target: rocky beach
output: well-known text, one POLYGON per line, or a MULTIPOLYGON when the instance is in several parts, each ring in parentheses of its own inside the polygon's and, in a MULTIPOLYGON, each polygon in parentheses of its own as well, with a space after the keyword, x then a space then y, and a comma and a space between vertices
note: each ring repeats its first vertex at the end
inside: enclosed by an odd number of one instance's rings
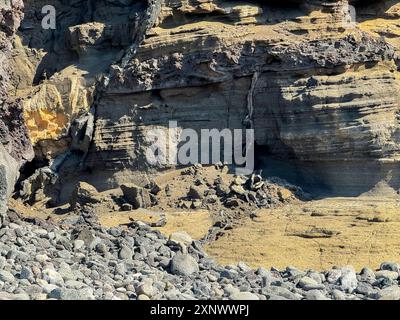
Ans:
POLYGON ((168 238, 143 223, 133 223, 125 227, 102 228, 89 212, 85 212, 73 221, 65 222, 58 226, 38 219, 26 219, 11 211, 8 216, 1 219, 0 299, 35 300, 55 299, 72 300, 91 300, 95 299, 118 300, 136 299, 143 300, 155 299, 190 300, 226 299, 235 300, 352 300, 367 299, 400 300, 399 274, 400 265, 395 263, 384 263, 375 271, 365 267, 358 273, 350 266, 320 272, 312 270, 300 270, 294 267, 288 267, 284 270, 259 268, 254 270, 241 261, 235 265, 223 266, 219 265, 205 253, 200 241, 194 241, 186 232, 175 232, 168 238))

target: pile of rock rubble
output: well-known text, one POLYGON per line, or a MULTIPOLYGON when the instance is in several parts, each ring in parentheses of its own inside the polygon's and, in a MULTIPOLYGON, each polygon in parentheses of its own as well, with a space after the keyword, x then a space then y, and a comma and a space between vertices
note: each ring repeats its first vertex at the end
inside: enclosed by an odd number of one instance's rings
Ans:
POLYGON ((102 228, 91 213, 83 211, 81 215, 64 221, 57 225, 49 221, 25 218, 10 210, 0 221, 0 299, 32 299, 36 300, 53 299, 75 300, 79 299, 216 299, 254 299, 259 300, 290 299, 400 299, 399 273, 400 265, 393 263, 384 263, 377 272, 366 268, 357 274, 352 267, 336 268, 325 272, 303 271, 290 267, 281 271, 274 269, 268 270, 261 268, 254 270, 241 261, 238 265, 223 266, 219 265, 205 253, 200 243, 191 239, 186 233, 174 233, 168 238, 144 224, 137 222, 127 226, 110 228, 102 228))

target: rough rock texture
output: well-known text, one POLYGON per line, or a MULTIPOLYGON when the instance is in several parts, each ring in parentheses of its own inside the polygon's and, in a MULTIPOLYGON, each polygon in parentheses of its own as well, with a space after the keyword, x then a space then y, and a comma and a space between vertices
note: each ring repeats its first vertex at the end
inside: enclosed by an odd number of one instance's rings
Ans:
POLYGON ((349 21, 345 1, 303 1, 302 5, 274 6, 257 2, 239 2, 232 5, 226 1, 165 1, 158 27, 153 28, 133 59, 124 67, 117 67, 108 87, 97 107, 96 131, 87 162, 93 170, 99 170, 99 165, 110 170, 111 182, 135 178, 125 172, 122 178, 116 170, 141 171, 150 169, 144 158, 145 136, 149 129, 168 127, 168 120, 177 120, 179 127, 199 130, 203 128, 243 128, 248 112, 248 91, 253 87, 253 115, 249 122, 255 127, 257 145, 264 147, 270 155, 293 162, 299 175, 296 182, 327 187, 337 193, 356 195, 370 190, 383 180, 383 189, 397 190, 400 186, 396 167, 399 153, 398 84, 395 49, 384 39, 365 32, 349 21), (318 177, 310 181, 309 176, 318 177))
MULTIPOLYGON (((196 129, 255 128, 257 150, 290 166, 288 180, 306 187, 347 195, 357 195, 368 192, 394 193, 400 186, 398 167, 399 151, 399 85, 397 52, 400 45, 396 39, 398 28, 398 2, 384 0, 376 2, 350 1, 357 11, 355 20, 348 1, 308 0, 281 4, 274 1, 224 1, 220 0, 112 1, 76 1, 72 4, 57 0, 45 1, 57 8, 57 30, 43 30, 40 25, 42 1, 26 0, 24 9, 25 17, 14 45, 12 67, 15 75, 9 80, 15 87, 15 96, 22 98, 26 120, 37 157, 52 160, 61 155, 65 158, 57 165, 65 191, 59 193, 68 195, 78 179, 83 178, 101 190, 131 181, 141 185, 148 181, 148 175, 164 169, 165 165, 150 166, 144 158, 148 131, 155 128, 166 130, 170 120, 178 121, 178 127, 196 129), (91 174, 70 176, 78 168, 90 169, 91 174)), ((267 160, 260 165, 271 169, 274 163, 267 160)))
POLYGON ((25 5, 25 18, 20 29, 14 50, 13 67, 18 77, 14 78, 15 88, 15 94, 23 100, 25 117, 30 131, 31 139, 34 144, 37 157, 51 159, 68 150, 71 142, 69 135, 69 130, 71 123, 81 116, 85 116, 94 102, 96 87, 112 62, 117 61, 123 56, 125 48, 130 45, 137 26, 137 16, 143 9, 145 1, 90 1, 82 0, 71 3, 57 0, 49 1, 26 0, 25 5), (57 26, 55 30, 50 29, 46 30, 41 27, 41 20, 44 16, 41 12, 43 5, 51 5, 55 7, 57 15, 57 26))
MULTIPOLYGON (((178 121, 179 129, 254 128, 260 167, 275 175, 291 174, 287 179, 320 193, 325 189, 336 194, 358 195, 366 192, 392 194, 399 189, 400 114, 399 105, 399 1, 303 0, 299 1, 155 0, 0 0, 0 213, 4 212, 7 198, 13 189, 21 164, 33 156, 30 142, 34 144, 36 160, 47 163, 22 183, 20 193, 28 204, 44 201, 51 195, 54 207, 72 195, 72 205, 81 215, 68 217, 59 225, 38 219, 24 219, 13 211, 0 215, 0 299, 295 299, 323 300, 330 299, 400 299, 398 263, 383 263, 377 272, 365 268, 358 274, 352 267, 334 268, 326 272, 304 271, 293 268, 254 271, 243 263, 223 267, 207 256, 200 243, 181 235, 168 238, 137 221, 114 228, 102 228, 91 210, 102 201, 98 196, 104 189, 131 184, 121 199, 110 194, 109 201, 119 200, 109 210, 153 206, 154 192, 141 187, 167 166, 160 164, 153 166, 145 161, 146 137, 151 129, 167 130, 169 120, 178 121), (50 4, 56 7, 57 29, 47 31, 41 27, 42 7, 50 4), (356 8, 355 20, 348 2, 356 8)), ((220 201, 228 208, 240 207, 246 201, 249 207, 273 205, 276 193, 281 203, 291 199, 291 191, 272 187, 261 177, 252 175, 249 189, 243 177, 228 186, 221 181, 211 184, 189 178, 194 184, 181 200, 182 206, 197 208, 220 201)), ((332 237, 337 231, 317 227, 312 219, 312 227, 302 225, 289 236, 310 239, 332 237)), ((220 210, 220 217, 204 240, 222 237, 221 226, 227 231, 235 227, 226 223, 225 210, 220 210)), ((387 220, 377 215, 363 217, 357 212, 357 219, 379 223, 387 220)), ((362 244, 371 253, 374 234, 362 244)), ((248 218, 259 224, 257 213, 249 212, 248 218)), ((347 219, 345 228, 355 230, 356 224, 347 219)), ((317 241, 320 264, 323 248, 317 241)), ((165 214, 154 226, 166 223, 165 214)), ((165 198, 171 197, 170 188, 165 188, 165 198)), ((260 233, 264 240, 266 228, 260 233)), ((283 230, 292 231, 287 224, 283 230)))
POLYGON ((0 214, 6 213, 6 204, 8 197, 11 193, 13 191, 16 180, 18 176, 18 166, 14 158, 11 157, 5 149, 1 143, 0 146, 0 214))
POLYGON ((9 93, 12 88, 10 84, 10 78, 12 71, 10 67, 10 59, 12 54, 11 49, 12 49, 11 42, 23 16, 22 10, 23 6, 22 1, 16 1, 8 2, 0 7, 0 49, 1 47, 0 57, 0 141, 8 152, 18 161, 30 160, 32 156, 31 146, 28 139, 27 132, 22 115, 22 108, 20 102, 13 99, 9 93))
POLYGON ((24 120, 22 107, 20 101, 14 99, 9 95, 10 87, 10 77, 11 71, 9 61, 11 57, 11 42, 23 16, 22 12, 23 6, 22 1, 2 1, 0 4, 0 211, 4 211, 6 200, 14 188, 14 185, 18 176, 18 168, 27 160, 31 160, 33 156, 32 150, 24 120))
POLYGON ((193 241, 187 248, 187 253, 183 253, 161 233, 153 230, 143 223, 133 223, 126 227, 103 228, 90 219, 90 212, 82 212, 81 216, 62 225, 57 225, 38 219, 25 219, 11 211, 7 218, 0 217, 0 300, 45 300, 49 299, 66 300, 209 300, 400 300, 399 274, 400 264, 391 262, 382 263, 378 271, 364 268, 358 273, 350 266, 340 268, 336 267, 326 271, 302 270, 291 267, 282 270, 261 268, 254 270, 242 262, 227 266, 221 266, 206 254, 199 241, 193 241))

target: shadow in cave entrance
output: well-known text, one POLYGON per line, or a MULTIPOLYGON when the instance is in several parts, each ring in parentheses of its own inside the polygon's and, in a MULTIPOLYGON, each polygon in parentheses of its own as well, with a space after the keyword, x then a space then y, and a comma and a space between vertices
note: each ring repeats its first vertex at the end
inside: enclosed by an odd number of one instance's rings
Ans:
POLYGON ((255 153, 255 170, 261 172, 263 177, 268 179, 276 177, 286 180, 289 183, 300 187, 312 196, 312 199, 328 196, 331 192, 328 186, 327 186, 311 172, 306 172, 299 164, 296 160, 286 156, 277 156, 270 153, 268 146, 256 146, 255 153))
POLYGON ((268 178, 277 177, 283 179, 292 184, 300 187, 306 192, 310 194, 314 200, 329 197, 348 197, 373 196, 398 197, 400 190, 400 169, 398 164, 394 163, 384 163, 371 159, 348 161, 303 161, 285 156, 280 156, 274 155, 269 152, 267 147, 258 146, 255 151, 256 164, 256 170, 262 170, 262 174, 264 178, 268 178))

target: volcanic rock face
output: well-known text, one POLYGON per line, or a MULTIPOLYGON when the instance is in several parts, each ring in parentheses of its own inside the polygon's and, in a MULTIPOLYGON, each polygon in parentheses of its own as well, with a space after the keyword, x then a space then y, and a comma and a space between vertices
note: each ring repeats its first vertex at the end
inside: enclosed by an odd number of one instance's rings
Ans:
POLYGON ((15 46, 12 65, 18 77, 12 79, 16 96, 22 99, 26 121, 37 157, 41 159, 51 159, 68 150, 71 142, 68 132, 71 124, 78 118, 88 112, 94 102, 95 90, 102 76, 114 61, 118 61, 134 37, 138 24, 138 15, 145 10, 145 1, 74 1, 73 3, 55 0, 51 1, 38 1, 26 0, 25 5, 25 18, 22 23, 15 46), (42 8, 46 5, 54 6, 56 14, 56 29, 42 29, 42 8))
POLYGON ((135 56, 125 68, 118 68, 97 109, 96 131, 88 163, 95 171, 100 163, 112 170, 129 167, 134 170, 148 169, 142 156, 147 130, 157 127, 166 128, 169 120, 177 120, 180 127, 198 130, 205 128, 243 128, 243 121, 248 113, 248 91, 253 87, 253 121, 257 145, 266 147, 272 155, 291 160, 297 168, 299 177, 296 182, 323 185, 343 194, 358 194, 370 190, 382 179, 396 191, 399 186, 395 165, 399 152, 398 85, 395 49, 385 39, 376 37, 360 30, 349 15, 347 1, 304 1, 283 6, 266 4, 262 2, 192 1, 165 1, 158 27, 153 28, 135 56), (318 181, 307 178, 318 175, 318 181))
MULTIPOLYGON (((154 129, 168 130, 169 121, 177 121, 179 129, 240 129, 251 126, 255 129, 256 144, 271 157, 281 159, 289 166, 293 182, 309 186, 324 186, 335 193, 356 195, 372 190, 377 192, 397 190, 400 186, 398 167, 399 151, 399 90, 397 52, 400 46, 397 40, 399 3, 395 1, 380 1, 370 4, 359 1, 350 1, 357 15, 347 1, 292 1, 280 4, 275 1, 170 0, 162 1, 76 1, 72 4, 57 0, 41 1, 26 0, 24 9, 25 17, 14 45, 12 66, 14 73, 9 82, 16 88, 13 93, 23 101, 25 117, 38 158, 52 160, 70 150, 73 156, 64 157, 59 167, 63 182, 67 187, 77 162, 83 168, 89 168, 92 173, 84 178, 101 190, 126 182, 142 183, 148 174, 163 169, 164 165, 151 166, 145 159, 148 131, 154 129), (41 9, 46 3, 55 6, 57 14, 57 30, 43 30, 40 25, 41 9)), ((267 168, 273 171, 271 163, 267 161, 267 168)), ((75 179, 83 179, 81 172, 75 179)))
POLYGON ((1 81, 0 86, 0 140, 10 154, 18 160, 30 160, 32 153, 22 115, 22 109, 19 101, 16 101, 10 97, 9 92, 12 89, 10 85, 10 76, 12 72, 9 62, 12 53, 11 41, 19 25, 23 15, 22 13, 23 5, 22 1, 13 1, 9 3, 6 0, 6 4, 0 7, 0 76, 1 81))
POLYGON ((24 121, 21 103, 9 96, 11 71, 9 64, 9 60, 11 56, 11 40, 19 25, 23 15, 22 13, 23 5, 22 1, 2 1, 0 4, 0 98, 0 213, 4 212, 6 199, 14 189, 14 185, 18 176, 18 170, 20 165, 27 160, 32 160, 33 153, 24 121))

